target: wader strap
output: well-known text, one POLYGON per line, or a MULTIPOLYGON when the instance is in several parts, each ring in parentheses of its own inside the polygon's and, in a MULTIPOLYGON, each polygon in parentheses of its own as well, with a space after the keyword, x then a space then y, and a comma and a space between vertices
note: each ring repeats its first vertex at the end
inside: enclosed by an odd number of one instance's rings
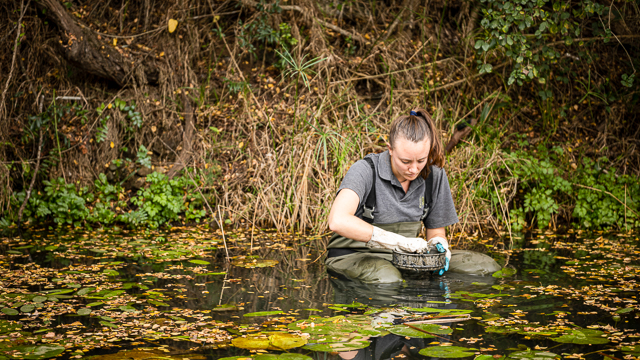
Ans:
POLYGON ((426 180, 425 189, 424 199, 425 203, 422 218, 421 216, 421 221, 425 220, 430 210, 432 199, 433 177, 433 167, 430 167, 430 171, 428 176, 426 180))
POLYGON ((327 258, 337 257, 354 253, 358 252, 357 251, 352 249, 346 248, 329 248, 328 251, 327 258))
POLYGON ((363 220, 370 224, 372 224, 374 220, 374 216, 373 213, 375 209, 376 197, 376 172, 374 164, 371 158, 365 157, 364 159, 370 166, 372 170, 373 174, 373 180, 372 187, 364 205, 363 220))

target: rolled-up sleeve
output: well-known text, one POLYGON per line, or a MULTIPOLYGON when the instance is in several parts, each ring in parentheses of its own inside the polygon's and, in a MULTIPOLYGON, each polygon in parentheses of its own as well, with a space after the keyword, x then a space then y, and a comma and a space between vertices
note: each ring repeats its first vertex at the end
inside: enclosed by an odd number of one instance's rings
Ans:
POLYGON ((425 227, 429 229, 442 228, 456 223, 459 221, 451 193, 451 191, 447 175, 445 170, 440 168, 434 167, 434 179, 432 193, 432 201, 431 208, 427 217, 424 221, 425 227))
POLYGON ((343 189, 349 189, 355 192, 359 197, 359 204, 363 205, 368 195, 373 183, 373 171, 367 161, 363 160, 359 160, 350 167, 342 181, 336 194, 340 192, 343 189))

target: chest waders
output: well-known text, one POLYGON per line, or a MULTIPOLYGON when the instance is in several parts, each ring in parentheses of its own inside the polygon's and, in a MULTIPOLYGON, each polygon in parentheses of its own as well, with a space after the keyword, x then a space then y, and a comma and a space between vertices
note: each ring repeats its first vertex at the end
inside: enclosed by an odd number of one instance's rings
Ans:
MULTIPOLYGON (((373 174, 373 185, 365 202, 362 219, 368 223, 387 231, 393 232, 411 238, 416 237, 422 229, 422 223, 427 216, 431 206, 433 182, 433 170, 432 168, 426 180, 425 186, 423 215, 421 216, 420 221, 391 223, 392 224, 375 224, 373 212, 376 210, 376 170, 373 161, 369 158, 364 158, 371 167, 373 174)), ((329 242, 328 249, 328 261, 332 258, 360 252, 364 252, 374 254, 390 261, 392 260, 392 251, 384 249, 368 249, 365 242, 353 240, 337 234, 334 234, 329 242)))

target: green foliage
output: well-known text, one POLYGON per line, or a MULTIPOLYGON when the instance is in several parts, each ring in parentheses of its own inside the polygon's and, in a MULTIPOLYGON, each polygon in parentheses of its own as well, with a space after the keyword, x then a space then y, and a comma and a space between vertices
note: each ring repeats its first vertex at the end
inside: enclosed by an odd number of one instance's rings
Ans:
POLYGON ((485 5, 481 25, 484 31, 474 45, 484 60, 478 60, 478 69, 480 73, 491 72, 492 66, 486 63, 487 56, 493 51, 498 51, 514 62, 514 67, 508 79, 509 86, 515 82, 520 85, 537 77, 540 83, 546 82, 552 65, 557 63, 563 54, 548 44, 559 39, 567 46, 572 44, 574 37, 580 37, 584 28, 591 27, 591 31, 597 35, 607 38, 611 36, 611 31, 602 27, 599 20, 590 21, 591 17, 597 17, 607 12, 608 7, 591 0, 583 0, 579 2, 539 0, 510 0, 501 2, 495 1, 481 0, 485 5))
POLYGON ((148 151, 146 147, 142 145, 140 145, 140 146, 137 153, 137 162, 141 165, 150 168, 151 166, 151 158, 148 153, 148 151))
MULTIPOLYGON (((203 210, 198 210, 193 207, 189 207, 184 200, 189 188, 193 183, 188 179, 184 177, 170 180, 163 174, 155 172, 146 177, 149 187, 139 190, 137 196, 131 200, 134 205, 138 206, 138 210, 144 213, 135 214, 141 218, 147 217, 144 221, 154 228, 155 228, 169 221, 173 221, 178 220, 178 214, 185 210, 189 219, 198 221, 207 213, 203 210)), ((126 223, 131 219, 123 218, 126 223)))
MULTIPOLYGON (((512 149, 504 149, 505 140, 504 133, 497 127, 486 125, 478 131, 483 139, 482 149, 479 154, 497 154, 503 161, 492 162, 485 170, 490 180, 474 182, 470 187, 473 192, 475 206, 487 206, 500 223, 509 224, 512 232, 521 232, 531 226, 541 229, 549 227, 559 217, 572 223, 576 229, 624 229, 640 227, 640 205, 637 200, 640 196, 640 186, 636 177, 618 174, 617 168, 607 167, 608 159, 603 157, 595 161, 583 156, 572 149, 552 145, 547 141, 542 141, 534 147, 529 144, 525 135, 515 134, 508 141, 512 149), (515 183, 517 191, 511 197, 499 190, 514 189, 515 183), (582 158, 581 163, 574 163, 572 158, 582 158)), ((466 180, 462 177, 461 179, 452 178, 453 189, 466 180)), ((479 165, 471 163, 469 167, 475 169, 479 165)))
POLYGON ((580 171, 576 171, 575 182, 587 187, 579 187, 575 190, 575 207, 572 214, 577 221, 576 225, 581 228, 607 228, 613 226, 624 228, 626 223, 634 228, 640 226, 640 219, 637 214, 640 207, 637 201, 640 197, 640 185, 635 177, 627 175, 616 175, 616 169, 612 168, 606 170, 601 167, 601 163, 606 163, 608 159, 604 158, 597 162, 585 157, 580 171))
MULTIPOLYGON (((195 184, 187 177, 180 177, 170 180, 163 174, 155 172, 146 177, 149 186, 138 191, 137 195, 127 202, 125 191, 120 184, 110 184, 105 174, 100 174, 92 189, 80 188, 74 184, 68 184, 61 178, 42 182, 45 186, 44 192, 35 192, 31 194, 23 215, 24 219, 32 223, 46 223, 51 221, 59 226, 70 225, 77 227, 86 224, 111 225, 117 223, 123 223, 133 227, 144 225, 156 228, 169 221, 177 221, 182 220, 199 222, 207 215, 201 195, 189 197, 186 195, 194 192, 195 184)), ((0 227, 7 227, 17 220, 17 211, 23 202, 26 195, 24 191, 15 194, 11 200, 14 211, 0 220, 0 227)))
MULTIPOLYGON (((66 184, 63 178, 60 178, 49 181, 42 181, 45 186, 44 193, 37 192, 31 194, 28 204, 25 208, 24 217, 30 221, 44 221, 51 220, 59 226, 66 225, 80 226, 89 214, 89 209, 84 205, 86 204, 85 197, 87 192, 86 188, 78 189, 75 184, 66 184)), ((18 193, 12 200, 12 204, 17 209, 21 206, 27 194, 23 191, 18 193)))

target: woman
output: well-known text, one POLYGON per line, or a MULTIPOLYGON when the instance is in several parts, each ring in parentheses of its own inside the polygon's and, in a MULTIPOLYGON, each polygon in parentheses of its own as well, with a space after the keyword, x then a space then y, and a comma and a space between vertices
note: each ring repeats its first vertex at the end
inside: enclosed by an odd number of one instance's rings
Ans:
POLYGON ((451 194, 447 177, 443 168, 444 162, 443 148, 438 133, 430 116, 425 109, 416 109, 408 115, 400 116, 393 121, 389 136, 388 150, 382 153, 368 155, 350 168, 341 184, 329 215, 329 227, 335 234, 329 243, 326 264, 329 270, 347 277, 365 282, 385 283, 402 281, 401 273, 391 264, 393 250, 408 252, 426 252, 437 247, 439 251, 447 253, 447 268, 451 256, 446 238, 445 227, 457 223, 458 219, 451 194), (417 237, 424 225, 427 230, 427 241, 417 237))

